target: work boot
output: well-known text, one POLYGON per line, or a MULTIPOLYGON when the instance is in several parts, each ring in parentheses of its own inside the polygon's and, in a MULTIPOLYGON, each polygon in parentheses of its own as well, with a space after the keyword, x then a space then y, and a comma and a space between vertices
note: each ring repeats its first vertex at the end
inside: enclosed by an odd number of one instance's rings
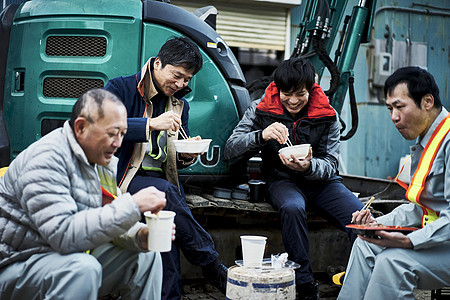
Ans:
POLYGON ((301 284, 296 286, 296 300, 319 300, 319 296, 318 283, 312 282, 308 283, 301 284))
POLYGON ((226 293, 227 276, 228 268, 224 265, 218 260, 217 260, 213 262, 203 267, 202 266, 202 271, 203 275, 208 282, 215 287, 222 293, 225 295, 226 293))

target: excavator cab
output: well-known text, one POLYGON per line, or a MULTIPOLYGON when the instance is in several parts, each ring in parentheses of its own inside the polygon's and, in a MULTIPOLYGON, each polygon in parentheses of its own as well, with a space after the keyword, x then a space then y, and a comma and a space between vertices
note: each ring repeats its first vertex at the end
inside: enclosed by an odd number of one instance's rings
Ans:
POLYGON ((29 145, 54 129, 61 126, 70 116, 73 104, 82 93, 91 88, 101 88, 112 78, 137 73, 149 58, 155 56, 163 44, 172 36, 187 36, 197 44, 202 54, 204 63, 203 67, 189 83, 193 91, 185 97, 190 105, 190 132, 213 140, 208 151, 198 161, 182 172, 189 175, 196 174, 211 175, 227 173, 228 167, 222 158, 222 150, 225 142, 250 102, 245 85, 245 78, 233 53, 214 29, 214 10, 209 9, 197 11, 198 16, 168 3, 150 0, 141 2, 132 0, 109 1, 107 6, 101 1, 76 0, 69 1, 41 0, 34 0, 6 8, 8 28, 2 36, 8 46, 3 57, 7 57, 2 85, 4 89, 0 101, 3 105, 4 119, 0 119, 0 125, 4 125, 7 135, 2 135, 2 152, 7 156, 1 164, 6 165, 29 145))

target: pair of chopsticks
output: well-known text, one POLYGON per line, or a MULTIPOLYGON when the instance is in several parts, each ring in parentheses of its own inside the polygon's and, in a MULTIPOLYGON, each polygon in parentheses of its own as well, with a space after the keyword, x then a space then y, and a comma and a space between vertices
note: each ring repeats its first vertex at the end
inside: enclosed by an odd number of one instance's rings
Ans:
POLYGON ((374 199, 373 195, 370 199, 364 206, 361 210, 362 211, 370 208, 370 206, 374 199))
POLYGON ((187 139, 185 140, 189 139, 189 138, 184 129, 181 125, 180 128, 180 133, 183 139, 187 139))
MULTIPOLYGON (((360 211, 360 212, 364 212, 362 211, 369 209, 371 204, 375 198, 372 196, 370 199, 364 206, 360 211)), ((352 219, 351 223, 354 223, 353 216, 352 219)))
POLYGON ((286 142, 287 146, 292 147, 293 145, 288 136, 286 142))
MULTIPOLYGON (((181 125, 180 128, 180 134, 182 137, 182 138, 187 140, 188 138, 189 140, 189 137, 186 133, 183 127, 181 125)), ((173 110, 171 111, 176 114, 173 110)))

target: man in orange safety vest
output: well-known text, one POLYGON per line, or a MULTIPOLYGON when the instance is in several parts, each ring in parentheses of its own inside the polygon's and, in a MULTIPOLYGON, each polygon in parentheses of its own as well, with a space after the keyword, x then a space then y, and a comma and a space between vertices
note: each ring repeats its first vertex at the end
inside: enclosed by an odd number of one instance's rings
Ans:
POLYGON ((401 173, 396 179, 406 190, 406 197, 411 203, 399 206, 388 214, 374 219, 368 210, 358 211, 353 214, 353 221, 357 224, 376 226, 380 224, 386 225, 415 227, 420 228, 406 235, 400 232, 376 231, 377 239, 361 236, 354 243, 345 275, 344 281, 338 299, 414 299, 413 289, 437 289, 450 285, 450 136, 450 120, 449 113, 442 105, 439 95, 439 90, 432 75, 425 70, 418 67, 405 67, 397 70, 386 80, 385 87, 386 103, 392 121, 401 135, 408 140, 417 140, 410 148, 410 162, 404 165, 410 166, 411 178, 401 179, 401 173))

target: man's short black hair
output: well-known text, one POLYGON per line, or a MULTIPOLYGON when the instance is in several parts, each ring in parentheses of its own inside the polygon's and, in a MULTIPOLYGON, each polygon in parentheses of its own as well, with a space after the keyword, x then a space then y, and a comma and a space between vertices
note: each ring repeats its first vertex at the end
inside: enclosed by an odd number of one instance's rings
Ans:
POLYGON ((72 114, 70 119, 69 124, 74 131, 74 124, 75 120, 79 117, 83 117, 91 123, 94 123, 95 121, 104 117, 104 113, 103 104, 105 100, 110 101, 119 105, 123 105, 122 101, 115 95, 107 90, 101 89, 91 89, 86 92, 80 96, 74 105, 72 109, 72 114))
POLYGON ((442 103, 439 96, 439 89, 435 81, 433 76, 427 71, 419 67, 411 67, 406 67, 400 68, 387 78, 384 88, 384 92, 385 96, 390 95, 395 88, 398 84, 406 83, 408 90, 408 96, 413 99, 417 106, 421 109, 421 101, 424 95, 431 94, 434 98, 434 107, 438 108, 442 108, 442 103))
POLYGON ((175 66, 180 66, 188 70, 192 70, 195 75, 201 68, 203 63, 201 54, 198 48, 191 40, 186 37, 173 37, 166 42, 161 48, 157 56, 161 62, 161 68, 163 68, 168 64, 175 66))
POLYGON ((274 73, 274 81, 279 91, 288 92, 297 90, 300 88, 306 88, 307 91, 310 92, 315 82, 315 71, 313 65, 308 61, 302 58, 289 58, 291 59, 284 60, 277 68, 274 73))

